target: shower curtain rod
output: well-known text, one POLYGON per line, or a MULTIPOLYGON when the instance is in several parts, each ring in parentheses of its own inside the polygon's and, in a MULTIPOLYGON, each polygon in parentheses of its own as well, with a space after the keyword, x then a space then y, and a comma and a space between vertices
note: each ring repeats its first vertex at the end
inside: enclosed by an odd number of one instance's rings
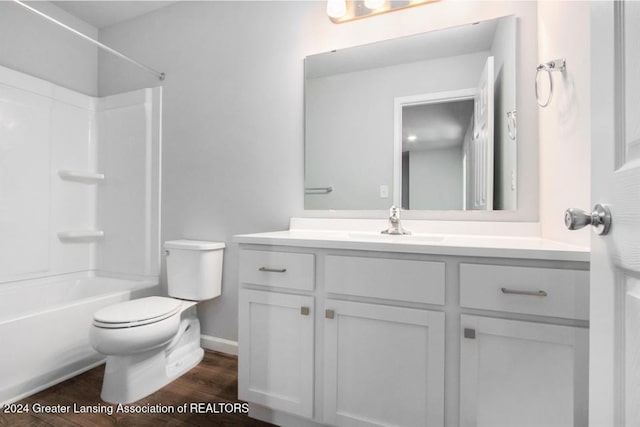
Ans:
POLYGON ((106 45, 59 21, 36 9, 24 3, 20 0, 12 0, 17 4, 61 27, 75 34, 92 43, 102 49, 141 68, 154 75, 162 82, 165 78, 165 73, 157 71, 141 63, 134 60, 133 59, 106 45))

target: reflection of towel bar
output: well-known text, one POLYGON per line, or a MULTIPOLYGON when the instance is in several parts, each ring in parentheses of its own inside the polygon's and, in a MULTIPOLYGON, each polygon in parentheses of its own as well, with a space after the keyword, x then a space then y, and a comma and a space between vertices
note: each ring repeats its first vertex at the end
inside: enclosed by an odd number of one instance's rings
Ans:
POLYGON ((514 141, 516 140, 517 130, 517 112, 518 111, 514 110, 506 113, 507 117, 507 132, 510 139, 514 141))
POLYGON ((305 194, 327 194, 332 192, 333 190, 334 189, 330 186, 328 187, 323 187, 305 188, 305 194))

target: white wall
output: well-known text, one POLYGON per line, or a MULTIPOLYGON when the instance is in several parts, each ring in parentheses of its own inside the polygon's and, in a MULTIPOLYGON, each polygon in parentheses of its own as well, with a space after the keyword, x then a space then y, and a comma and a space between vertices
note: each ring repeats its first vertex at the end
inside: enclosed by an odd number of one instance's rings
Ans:
MULTIPOLYGON (((475 88, 489 52, 476 53, 435 59, 341 74, 307 80, 305 99, 306 104, 305 153, 305 185, 309 187, 333 187, 333 192, 325 195, 305 195, 305 209, 388 209, 393 203, 394 99, 399 97, 475 88), (390 190, 387 198, 379 198, 379 185, 387 185, 390 190)), ((418 186, 411 191, 419 191, 418 186)))
POLYGON ((444 149, 417 151, 411 151, 409 155, 410 171, 410 187, 409 209, 460 210, 463 206, 463 158, 462 145, 453 147, 444 149))
MULTIPOLYGON (((326 2, 264 2, 188 2, 184 1, 130 21, 101 30, 99 39, 115 48, 125 49, 133 57, 167 73, 163 95, 163 187, 162 224, 163 240, 182 237, 226 241, 222 296, 199 307, 203 325, 203 333, 233 340, 237 338, 237 246, 230 243, 233 234, 287 229, 290 216, 303 216, 303 58, 311 54, 513 14, 519 18, 518 97, 521 137, 518 154, 520 195, 517 212, 496 212, 496 218, 502 220, 536 221, 538 217, 538 181, 537 110, 531 89, 536 61, 537 10, 535 2, 506 2, 444 1, 336 26, 326 17, 326 2)), ((102 53, 99 59, 99 93, 105 95, 153 85, 153 78, 102 53)))
MULTIPOLYGON (((302 144, 303 110, 302 106, 304 42, 314 36, 305 26, 311 13, 308 4, 279 2, 181 2, 151 14, 101 31, 100 40, 117 48, 126 47, 131 55, 167 73, 167 79, 163 84, 163 123, 162 240, 186 238, 226 242, 222 296, 198 307, 203 323, 203 333, 233 340, 237 339, 237 245, 231 244, 231 235, 287 228, 289 217, 302 214, 303 149, 302 144)), ((112 58, 100 56, 100 93, 109 94, 150 84, 148 75, 133 69, 122 68, 112 58)))
MULTIPOLYGON (((93 45, 33 13, 10 1, 0 1, 0 65, 44 79, 58 85, 89 95, 97 95, 97 48, 93 45)), ((98 32, 96 28, 74 17, 51 3, 45 1, 27 2, 33 7, 96 39, 98 32)))
POLYGON ((566 208, 573 207, 590 210, 592 206, 590 199, 590 126, 591 103, 590 94, 590 6, 588 2, 539 2, 538 7, 539 63, 563 57, 567 60, 567 73, 553 73, 554 85, 553 99, 547 108, 540 108, 539 124, 540 146, 540 217, 543 237, 578 245, 590 246, 590 227, 577 231, 568 231, 563 224, 563 213, 566 208))

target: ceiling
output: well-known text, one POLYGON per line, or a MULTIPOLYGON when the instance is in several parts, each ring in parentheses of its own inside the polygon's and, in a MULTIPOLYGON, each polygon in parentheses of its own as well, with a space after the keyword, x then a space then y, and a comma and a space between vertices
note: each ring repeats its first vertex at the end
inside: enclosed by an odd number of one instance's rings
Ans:
POLYGON ((90 1, 51 1, 55 5, 85 22, 97 28, 103 28, 123 22, 175 3, 177 1, 90 1))

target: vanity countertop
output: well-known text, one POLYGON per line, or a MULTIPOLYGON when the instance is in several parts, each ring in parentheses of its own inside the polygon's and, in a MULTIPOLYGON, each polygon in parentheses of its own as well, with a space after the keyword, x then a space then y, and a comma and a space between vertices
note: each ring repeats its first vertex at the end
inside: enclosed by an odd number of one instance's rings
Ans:
POLYGON ((333 249, 377 251, 440 255, 509 258, 588 262, 590 258, 590 248, 570 245, 536 237, 524 237, 446 234, 415 234, 403 236, 384 235, 376 232, 303 230, 302 229, 239 235, 232 238, 237 243, 333 249))

